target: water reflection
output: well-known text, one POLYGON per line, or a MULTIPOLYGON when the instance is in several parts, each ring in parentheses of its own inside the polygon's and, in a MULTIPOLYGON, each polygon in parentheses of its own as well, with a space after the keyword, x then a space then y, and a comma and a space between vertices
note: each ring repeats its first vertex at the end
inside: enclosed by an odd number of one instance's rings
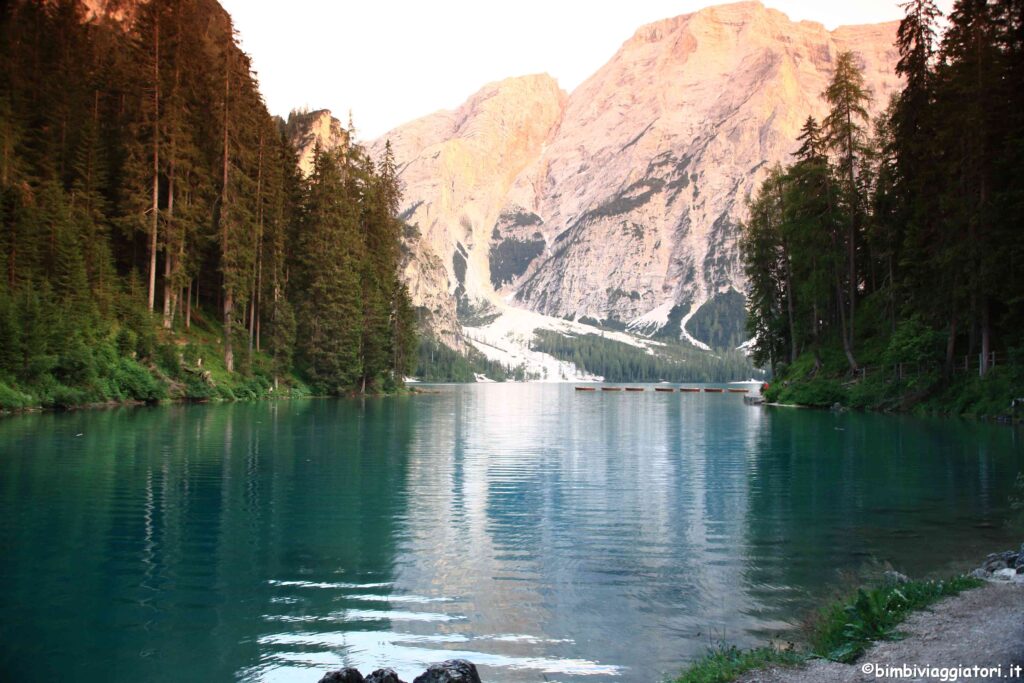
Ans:
POLYGON ((792 624, 841 572, 881 559, 913 574, 945 571, 1015 540, 1005 524, 1012 481, 1024 459, 1016 430, 960 422, 747 407, 731 395, 629 394, 580 395, 557 385, 442 387, 440 393, 410 398, 199 406, 27 416, 0 421, 0 656, 0 679, 44 678, 73 672, 82 681, 217 679, 311 681, 325 668, 393 666, 409 680, 433 660, 469 657, 491 681, 658 680, 720 638, 749 645, 792 624))

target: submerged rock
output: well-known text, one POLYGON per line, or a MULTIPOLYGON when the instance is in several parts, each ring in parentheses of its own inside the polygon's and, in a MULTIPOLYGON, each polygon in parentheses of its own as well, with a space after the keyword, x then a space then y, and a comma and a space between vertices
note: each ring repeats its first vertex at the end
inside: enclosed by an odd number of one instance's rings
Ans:
POLYGON ((404 683, 393 669, 389 668, 375 670, 367 676, 364 683, 404 683))
POLYGON ((360 672, 354 668, 348 667, 342 669, 330 672, 326 674, 321 678, 319 683, 364 683, 364 679, 360 672))
POLYGON ((429 666, 425 673, 414 679, 413 683, 482 683, 475 666, 466 660, 456 659, 429 666))

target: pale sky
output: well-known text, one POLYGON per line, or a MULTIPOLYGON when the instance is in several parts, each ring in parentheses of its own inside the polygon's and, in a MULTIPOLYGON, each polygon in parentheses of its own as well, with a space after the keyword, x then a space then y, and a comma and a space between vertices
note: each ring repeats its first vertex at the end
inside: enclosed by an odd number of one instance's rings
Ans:
MULTIPOLYGON (((369 140, 405 122, 441 109, 454 109, 487 82, 544 71, 553 76, 568 93, 603 65, 641 25, 718 4, 715 0, 619 0, 607 3, 578 0, 518 0, 514 2, 468 0, 222 0, 241 36, 243 49, 251 55, 270 112, 285 117, 292 108, 330 109, 344 124, 351 109, 359 138, 369 140)), ((898 0, 767 0, 763 3, 787 13, 793 20, 816 20, 830 29, 840 25, 881 22, 902 18, 898 0)), ((939 0, 940 9, 948 12, 953 0, 939 0)))

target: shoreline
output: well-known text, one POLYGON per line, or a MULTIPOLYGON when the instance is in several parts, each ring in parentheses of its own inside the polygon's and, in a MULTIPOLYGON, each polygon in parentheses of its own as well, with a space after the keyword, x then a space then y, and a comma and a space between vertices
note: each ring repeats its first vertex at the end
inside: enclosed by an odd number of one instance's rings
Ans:
POLYGON ((121 401, 105 401, 63 406, 36 406, 8 409, 0 409, 0 419, 36 414, 57 413, 67 413, 98 410, 109 410, 121 408, 163 407, 183 405, 218 405, 238 403, 254 403, 270 401, 288 401, 312 399, 347 399, 393 397, 409 395, 437 393, 410 387, 404 387, 399 390, 388 392, 361 393, 355 392, 337 395, 322 395, 308 394, 263 396, 251 398, 245 397, 232 399, 216 397, 198 399, 185 397, 160 399, 155 401, 147 401, 132 399, 121 401))
MULTIPOLYGON (((943 580, 913 580, 897 572, 886 571, 879 586, 861 587, 844 598, 825 604, 810 614, 804 625, 800 648, 791 642, 781 649, 771 643, 744 651, 729 645, 720 645, 687 667, 671 683, 809 683, 822 680, 854 682, 887 679, 883 671, 898 670, 894 677, 900 679, 903 666, 948 669, 959 667, 1004 667, 1022 662, 1015 660, 1024 653, 1024 544, 1020 550, 989 554, 978 569, 943 580)), ((913 680, 944 680, 924 673, 913 680)))

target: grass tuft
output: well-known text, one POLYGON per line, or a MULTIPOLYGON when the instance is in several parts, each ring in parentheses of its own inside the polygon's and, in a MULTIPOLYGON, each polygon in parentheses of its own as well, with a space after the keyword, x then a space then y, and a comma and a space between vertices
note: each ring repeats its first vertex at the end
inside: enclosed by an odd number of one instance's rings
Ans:
POLYGON ((742 650, 732 646, 720 645, 710 650, 704 657, 693 664, 672 683, 727 683, 747 672, 772 667, 791 667, 800 665, 806 661, 806 656, 790 648, 781 650, 770 647, 742 650))

